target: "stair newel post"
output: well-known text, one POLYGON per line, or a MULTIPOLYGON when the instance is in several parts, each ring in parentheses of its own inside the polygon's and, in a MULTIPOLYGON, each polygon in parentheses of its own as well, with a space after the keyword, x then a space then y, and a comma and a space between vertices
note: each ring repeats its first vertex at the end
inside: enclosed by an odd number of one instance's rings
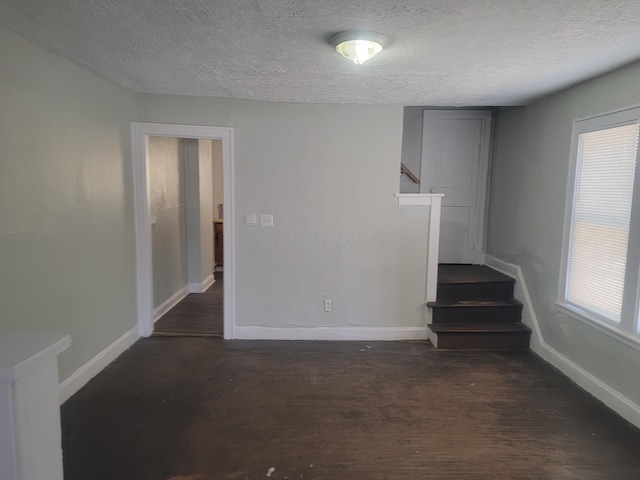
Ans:
MULTIPOLYGON (((426 270, 425 289, 425 305, 436 300, 438 285, 438 266, 440 235, 441 209, 443 194, 439 193, 423 194, 406 194, 395 194, 398 200, 398 206, 429 206, 430 210, 428 226, 426 270)), ((425 327, 431 323, 432 319, 432 309, 428 307, 425 311, 425 327)), ((427 328, 427 335, 430 331, 427 328)))
MULTIPOLYGON (((427 268, 426 291, 426 302, 431 302, 436 300, 437 292, 438 270, 438 264, 440 233, 441 207, 443 194, 434 194, 429 196, 431 197, 431 206, 429 224, 429 230, 427 256, 427 268)), ((430 323, 431 316, 429 312, 429 317, 427 323, 430 323)))
POLYGON ((57 356, 70 346, 71 339, 69 335, 47 332, 8 332, 0 334, 0 480, 63 480, 63 473, 59 395, 59 385, 57 356))

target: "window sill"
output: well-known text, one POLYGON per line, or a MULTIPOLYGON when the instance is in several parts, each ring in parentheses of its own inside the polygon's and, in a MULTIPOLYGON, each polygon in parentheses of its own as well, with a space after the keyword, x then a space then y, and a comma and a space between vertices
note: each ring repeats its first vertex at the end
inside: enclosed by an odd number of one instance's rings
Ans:
POLYGON ((574 307, 564 304, 560 302, 556 302, 559 313, 561 313, 594 328, 600 332, 630 347, 640 351, 640 335, 633 335, 618 329, 613 326, 603 322, 590 316, 586 313, 574 307))

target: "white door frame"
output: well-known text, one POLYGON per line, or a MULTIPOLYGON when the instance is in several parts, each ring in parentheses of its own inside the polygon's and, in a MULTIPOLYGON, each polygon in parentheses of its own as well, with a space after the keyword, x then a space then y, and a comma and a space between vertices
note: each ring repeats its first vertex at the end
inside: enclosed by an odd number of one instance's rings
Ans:
MULTIPOLYGON (((481 134, 482 142, 480 146, 480 164, 478 169, 476 206, 477 222, 475 253, 475 264, 481 263, 484 257, 485 239, 485 225, 487 213, 486 208, 487 200, 489 161, 491 142, 492 110, 423 109, 422 142, 424 142, 425 134, 425 124, 424 119, 428 117, 436 117, 454 119, 482 119, 482 130, 481 134)), ((431 170, 431 159, 426 158, 424 143, 422 143, 420 189, 420 193, 432 193, 428 191, 429 177, 431 170)))
POLYGON ((148 338, 153 332, 154 327, 153 316, 153 296, 151 231, 147 157, 148 137, 153 136, 198 139, 222 140, 223 179, 224 257, 224 318, 223 331, 225 340, 235 338, 235 263, 234 180, 233 128, 220 127, 144 123, 134 122, 131 127, 132 141, 132 154, 136 243, 137 310, 139 334, 148 338))

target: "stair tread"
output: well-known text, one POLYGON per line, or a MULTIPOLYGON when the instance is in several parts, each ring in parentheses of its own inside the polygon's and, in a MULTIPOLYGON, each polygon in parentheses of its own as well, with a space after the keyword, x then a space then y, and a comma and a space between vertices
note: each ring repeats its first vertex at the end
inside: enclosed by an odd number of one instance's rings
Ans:
POLYGON ((440 264, 438 271, 438 284, 459 284, 482 283, 495 283, 508 282, 512 283, 516 280, 509 276, 483 265, 464 265, 440 264))
POLYGON ((454 308, 477 307, 499 307, 503 306, 510 307, 521 307, 522 303, 513 298, 503 299, 474 299, 470 300, 458 299, 445 299, 437 300, 434 302, 428 302, 426 306, 433 307, 454 308))
POLYGON ((432 308, 432 323, 428 325, 431 340, 438 349, 527 349, 529 345, 531 329, 521 322, 523 304, 514 298, 515 279, 484 265, 467 265, 439 264, 437 299, 426 304, 432 308))
POLYGON ((515 323, 444 323, 430 324, 429 327, 434 333, 477 333, 481 332, 494 333, 508 333, 531 332, 531 329, 525 325, 519 322, 515 323))

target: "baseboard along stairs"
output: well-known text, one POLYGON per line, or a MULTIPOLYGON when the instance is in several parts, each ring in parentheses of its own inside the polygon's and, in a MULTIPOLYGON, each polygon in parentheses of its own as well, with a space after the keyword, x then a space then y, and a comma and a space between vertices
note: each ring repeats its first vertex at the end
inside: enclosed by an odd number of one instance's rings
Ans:
POLYGON ((521 317, 523 305, 513 297, 515 280, 484 265, 458 265, 440 264, 438 272, 437 301, 426 303, 432 310, 432 322, 429 326, 429 338, 437 349, 486 349, 517 350, 528 349, 531 330, 521 322, 521 317))

